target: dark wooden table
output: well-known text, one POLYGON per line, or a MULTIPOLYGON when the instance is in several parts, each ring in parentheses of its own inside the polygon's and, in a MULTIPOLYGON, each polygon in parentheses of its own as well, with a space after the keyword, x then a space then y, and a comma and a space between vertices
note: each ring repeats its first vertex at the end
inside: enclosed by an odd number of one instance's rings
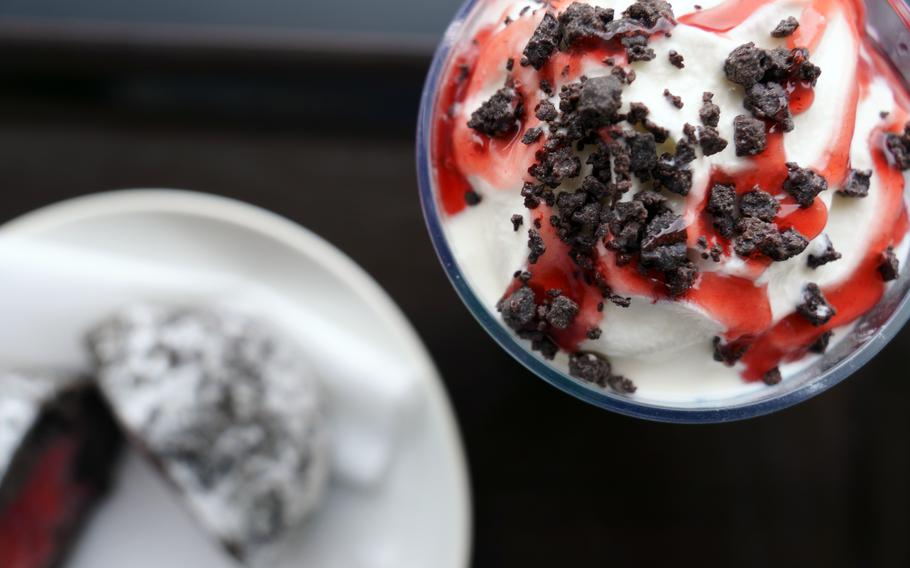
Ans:
POLYGON ((277 211, 326 237, 364 266, 399 303, 419 331, 441 369, 458 416, 470 462, 475 511, 474 566, 500 568, 627 566, 905 566, 910 564, 910 334, 904 333, 862 372, 824 396, 773 416, 725 426, 672 426, 629 419, 597 409, 561 394, 524 370, 488 338, 453 293, 430 247, 419 209, 413 162, 412 122, 425 59, 403 59, 384 63, 356 57, 342 62, 275 54, 265 57, 141 49, 48 50, 44 47, 1 55, 0 78, 0 171, 4 187, 0 216, 4 220, 67 197, 109 189, 133 187, 178 187, 230 196, 277 211))

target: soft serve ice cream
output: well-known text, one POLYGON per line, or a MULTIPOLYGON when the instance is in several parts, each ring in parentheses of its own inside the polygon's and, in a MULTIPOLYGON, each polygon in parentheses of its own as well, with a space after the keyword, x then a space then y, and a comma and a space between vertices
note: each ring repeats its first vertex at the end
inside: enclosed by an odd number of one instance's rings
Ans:
POLYGON ((786 380, 791 363, 825 351, 834 336, 874 307, 899 271, 899 255, 908 227, 902 171, 910 168, 910 130, 903 132, 910 108, 907 92, 864 34, 864 7, 860 0, 532 1, 482 0, 458 34, 436 100, 432 144, 435 188, 449 242, 459 266, 480 299, 532 348, 580 380, 620 393, 660 400, 717 399, 786 380))

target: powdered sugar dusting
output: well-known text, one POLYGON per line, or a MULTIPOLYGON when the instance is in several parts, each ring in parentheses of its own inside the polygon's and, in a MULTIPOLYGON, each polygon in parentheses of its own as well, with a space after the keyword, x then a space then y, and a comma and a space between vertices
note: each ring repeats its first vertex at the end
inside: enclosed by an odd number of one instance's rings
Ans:
POLYGON ((248 561, 280 541, 287 531, 298 525, 316 508, 324 492, 328 467, 328 443, 324 424, 321 396, 316 383, 297 347, 263 324, 242 314, 212 309, 176 309, 152 304, 128 308, 96 328, 89 339, 99 364, 99 383, 121 422, 148 452, 182 493, 201 524, 239 558, 248 561))

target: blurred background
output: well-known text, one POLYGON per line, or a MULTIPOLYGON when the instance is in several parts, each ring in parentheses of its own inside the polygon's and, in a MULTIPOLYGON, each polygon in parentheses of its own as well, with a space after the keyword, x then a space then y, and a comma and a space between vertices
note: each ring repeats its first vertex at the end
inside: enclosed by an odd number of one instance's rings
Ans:
POLYGON ((395 297, 420 332, 444 375, 463 432, 471 468, 475 513, 473 566, 481 568, 628 565, 769 566, 906 566, 910 564, 910 337, 907 331, 859 375, 824 396, 774 416, 732 425, 690 427, 650 424, 606 413, 563 395, 527 373, 484 334, 455 296, 432 252, 419 210, 413 160, 413 136, 419 93, 434 45, 459 4, 458 0, 255 0, 0 0, 0 175, 5 181, 0 216, 4 221, 48 203, 81 194, 127 187, 176 187, 227 195, 277 211, 326 237, 364 266, 395 297))

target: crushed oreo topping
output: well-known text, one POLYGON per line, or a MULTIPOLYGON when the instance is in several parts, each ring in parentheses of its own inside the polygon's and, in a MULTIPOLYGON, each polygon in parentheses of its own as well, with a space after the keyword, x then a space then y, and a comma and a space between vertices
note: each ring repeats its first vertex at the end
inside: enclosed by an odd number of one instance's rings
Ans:
POLYGON ((838 260, 842 258, 842 254, 835 250, 830 238, 825 235, 825 249, 818 255, 810 254, 807 259, 807 265, 813 270, 819 267, 838 260))
POLYGON ((535 109, 535 115, 540 121, 549 122, 555 120, 559 115, 557 108, 549 100, 542 100, 535 109))
POLYGON ((721 137, 717 129, 710 126, 705 126, 698 129, 698 141, 705 156, 710 156, 721 152, 726 149, 728 145, 728 141, 721 137))
POLYGON ((714 351, 714 360, 731 367, 743 357, 748 350, 750 346, 748 342, 742 341, 724 342, 721 337, 714 337, 713 341, 714 351))
POLYGON ((650 61, 656 58, 656 54, 654 50, 648 46, 648 37, 644 35, 634 35, 621 38, 621 43, 625 49, 628 61, 630 62, 650 61))
POLYGON ((663 95, 672 105, 678 109, 681 109, 685 106, 681 97, 677 95, 673 95, 668 89, 664 89, 663 95))
POLYGON ((910 121, 905 125, 904 130, 901 134, 889 133, 885 135, 885 147, 891 164, 902 171, 910 170, 910 121))
POLYGON ((545 315, 547 323, 553 328, 561 330, 567 329, 575 319, 579 312, 579 306, 577 303, 565 296, 559 295, 553 299, 545 315))
POLYGON ((878 269, 883 279, 887 282, 895 280, 899 277, 900 267, 900 263, 894 251, 893 247, 889 246, 882 254, 881 261, 878 267, 878 269))
POLYGON ((780 203, 770 194, 756 187, 752 190, 742 195, 740 202, 740 211, 743 216, 756 218, 766 222, 770 222, 774 220, 780 208, 780 203))
POLYGON ((465 192, 465 203, 469 206, 475 206, 481 203, 483 197, 473 189, 470 189, 465 192))
POLYGON ((513 214, 510 220, 514 231, 517 232, 524 223, 524 217, 519 214, 513 214))
POLYGON ((528 258, 529 264, 535 264, 546 251, 546 245, 538 230, 533 228, 529 230, 528 247, 530 251, 528 258))
POLYGON ((788 37, 793 34, 800 25, 798 20, 794 17, 790 16, 779 23, 771 32, 771 36, 777 38, 783 38, 788 37))
POLYGON ((720 235, 726 238, 733 237, 738 216, 737 211, 737 198, 735 188, 729 185, 715 184, 711 190, 708 203, 706 210, 712 217, 713 225, 720 235))
POLYGON ((692 186, 693 174, 691 170, 683 163, 674 156, 664 152, 658 159, 657 164, 653 172, 653 176, 659 187, 661 187, 673 193, 684 196, 687 196, 692 186))
POLYGON ((739 115, 734 120, 734 141, 737 157, 752 156, 759 154, 765 150, 767 145, 767 136, 764 122, 760 120, 743 115, 739 115))
POLYGON ((478 132, 492 138, 509 136, 517 130, 523 114, 524 105, 522 96, 513 88, 508 86, 499 90, 489 99, 482 104, 479 109, 472 113, 468 126, 478 132))
POLYGON ((743 217, 736 223, 736 235, 733 242, 735 252, 740 256, 748 257, 756 253, 760 253, 777 262, 782 262, 800 254, 808 247, 809 241, 795 229, 791 228, 781 232, 774 224, 751 217, 743 217))
POLYGON ((765 119, 778 124, 783 132, 789 132, 793 130, 794 124, 790 110, 788 93, 779 83, 773 82, 758 83, 748 88, 744 102, 745 108, 750 111, 755 118, 765 119))
POLYGON ((626 378, 612 373, 612 367, 606 358, 597 354, 581 352, 571 354, 569 360, 569 374, 581 380, 605 388, 610 388, 615 391, 624 394, 632 394, 637 390, 633 382, 626 378))
POLYGON ((817 284, 811 283, 805 287, 803 294, 803 303, 797 307, 797 312, 810 323, 814 326, 818 327, 826 324, 836 315, 836 311, 827 301, 817 284))
POLYGON ((765 384, 769 386, 774 386, 780 384, 782 381, 782 375, 779 367, 775 367, 764 374, 762 379, 765 384))
POLYGON ((675 50, 670 50, 668 56, 670 63, 674 66, 681 69, 685 68, 684 57, 675 50))
POLYGON ((523 52, 524 57, 521 62, 524 67, 529 65, 538 70, 542 68, 557 49, 560 36, 560 25, 556 18, 550 13, 546 13, 538 26, 534 32, 523 52))
POLYGON ((538 141, 541 137, 543 133, 543 128, 538 126, 539 127, 533 127, 528 129, 522 137, 521 142, 526 145, 530 145, 538 141))
POLYGON ((861 170, 851 169, 848 174, 843 186, 837 193, 845 197, 860 198, 864 198, 868 196, 870 186, 870 182, 872 174, 872 170, 861 170))
POLYGON ((725 60, 724 69, 727 79, 748 89, 758 83, 793 81, 803 81, 814 87, 821 73, 820 69, 809 61, 809 51, 805 48, 778 48, 767 50, 759 48, 750 42, 734 49, 725 60))
POLYGON ((713 102, 714 94, 710 92, 705 92, 703 95, 703 104, 699 112, 699 117, 702 123, 706 126, 714 128, 717 128, 719 124, 720 114, 720 107, 713 102))
POLYGON ((829 330, 823 333, 808 347, 808 351, 817 354, 824 354, 827 350, 829 346, 831 338, 833 337, 833 332, 829 330))
POLYGON ((783 185, 783 189, 793 197, 802 208, 807 208, 812 205, 816 196, 820 193, 828 189, 828 184, 825 178, 813 171, 809 169, 799 167, 796 163, 790 162, 786 164, 789 171, 788 176, 783 185))

